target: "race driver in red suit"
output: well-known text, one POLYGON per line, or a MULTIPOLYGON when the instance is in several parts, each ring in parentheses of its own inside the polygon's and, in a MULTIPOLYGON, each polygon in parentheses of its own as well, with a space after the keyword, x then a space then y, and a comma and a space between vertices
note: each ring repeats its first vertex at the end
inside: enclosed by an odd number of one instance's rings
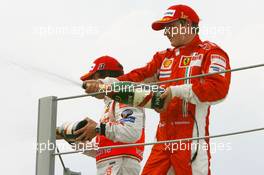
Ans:
MULTIPOLYGON (((114 79, 109 78, 98 81, 86 81, 86 93, 97 91, 100 83, 110 83, 116 81, 128 81, 139 82, 150 77, 156 76, 159 81, 168 80, 202 74, 218 72, 230 69, 228 54, 215 44, 208 41, 201 41, 198 35, 198 31, 199 17, 193 9, 185 5, 176 5, 168 8, 162 19, 153 23, 151 27, 155 30, 160 30, 164 29, 164 34, 169 40, 173 47, 156 53, 148 64, 144 67, 136 69, 127 74, 114 79)), ((165 84, 166 91, 162 96, 166 102, 163 109, 156 109, 160 114, 160 121, 157 130, 156 137, 158 141, 207 136, 209 135, 209 121, 210 105, 215 104, 224 100, 228 93, 231 76, 230 72, 206 77, 179 81, 171 83, 165 84)), ((210 175, 210 150, 209 139, 202 140, 160 145, 154 145, 152 151, 142 172, 143 175, 158 175, 169 174, 186 175, 210 175)))

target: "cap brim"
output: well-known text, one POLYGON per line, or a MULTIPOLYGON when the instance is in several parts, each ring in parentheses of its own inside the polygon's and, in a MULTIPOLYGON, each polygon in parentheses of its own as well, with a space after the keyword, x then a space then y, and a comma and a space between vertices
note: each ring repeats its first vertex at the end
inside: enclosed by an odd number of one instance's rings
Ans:
POLYGON ((95 73, 93 72, 89 72, 79 78, 82 80, 83 81, 90 79, 90 77, 95 73))
POLYGON ((152 23, 152 29, 158 31, 163 29, 167 26, 166 25, 174 21, 179 20, 177 19, 170 19, 172 20, 162 21, 164 20, 159 20, 152 23))

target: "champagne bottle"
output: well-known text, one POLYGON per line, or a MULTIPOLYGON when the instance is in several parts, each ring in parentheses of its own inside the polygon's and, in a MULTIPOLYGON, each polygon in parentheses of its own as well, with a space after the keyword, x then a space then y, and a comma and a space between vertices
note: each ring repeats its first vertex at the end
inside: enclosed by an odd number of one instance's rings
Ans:
POLYGON ((136 107, 142 107, 154 109, 155 108, 162 108, 164 104, 164 100, 161 99, 160 96, 164 91, 164 89, 156 85, 137 84, 130 82, 116 82, 109 85, 104 84, 100 86, 101 91, 105 91, 107 96, 116 101, 120 103, 121 103, 136 107))
POLYGON ((70 143, 76 142, 75 141, 75 139, 81 135, 79 134, 74 134, 74 132, 84 127, 88 122, 87 120, 81 120, 83 121, 73 122, 68 122, 63 124, 59 127, 56 128, 56 138, 62 138, 69 142, 70 143))

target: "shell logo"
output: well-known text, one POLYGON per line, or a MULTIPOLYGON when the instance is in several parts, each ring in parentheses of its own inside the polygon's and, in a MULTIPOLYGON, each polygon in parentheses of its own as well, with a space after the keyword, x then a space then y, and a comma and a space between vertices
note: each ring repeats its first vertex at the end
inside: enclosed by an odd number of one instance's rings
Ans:
POLYGON ((164 22, 171 20, 173 19, 170 17, 165 17, 163 18, 159 21, 164 22))
POLYGON ((163 64, 163 67, 166 68, 170 67, 172 63, 172 60, 165 60, 163 64))

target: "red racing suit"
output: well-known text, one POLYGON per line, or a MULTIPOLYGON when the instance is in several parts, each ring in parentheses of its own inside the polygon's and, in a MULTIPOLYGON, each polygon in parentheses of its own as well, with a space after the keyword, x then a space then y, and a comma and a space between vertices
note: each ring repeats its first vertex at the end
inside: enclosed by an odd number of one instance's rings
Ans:
MULTIPOLYGON (((183 93, 179 96, 172 99, 166 111, 160 114, 160 121, 157 130, 156 137, 158 141, 206 136, 209 136, 209 121, 210 105, 222 101, 228 93, 231 76, 230 72, 223 74, 219 74, 206 77, 179 81, 170 83, 164 85, 165 87, 178 85, 183 93)), ((181 78, 200 74, 217 72, 230 69, 229 59, 227 54, 215 44, 208 41, 202 42, 197 35, 191 43, 182 47, 170 49, 156 53, 151 61, 144 67, 136 69, 125 75, 118 77, 118 81, 128 81, 139 82, 156 74, 159 81, 181 78)), ((206 174, 210 174, 210 150, 209 139, 190 142, 160 145, 154 145, 150 156, 145 166, 142 174, 155 175, 166 174, 172 166, 176 175, 206 174), (203 145, 207 145, 207 149, 202 149, 203 145), (200 147, 193 146, 195 142, 200 147), (185 147, 179 150, 180 146, 185 147)), ((172 88, 173 95, 175 95, 175 89, 172 88)))

